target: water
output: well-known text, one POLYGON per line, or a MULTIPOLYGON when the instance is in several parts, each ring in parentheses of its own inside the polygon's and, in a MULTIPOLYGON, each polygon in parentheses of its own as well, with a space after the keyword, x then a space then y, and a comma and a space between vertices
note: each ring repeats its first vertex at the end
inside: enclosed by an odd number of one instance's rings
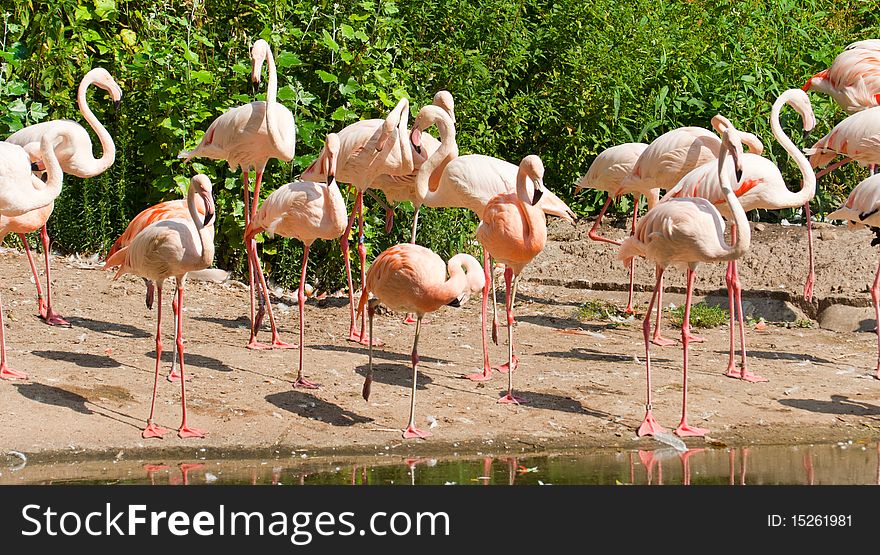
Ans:
POLYGON ((695 448, 683 453, 666 446, 652 450, 594 450, 554 454, 515 456, 465 456, 402 458, 391 455, 336 460, 329 457, 309 457, 299 453, 273 459, 127 460, 55 462, 40 464, 27 463, 17 456, 0 457, 0 484, 263 484, 308 485, 332 484, 411 485, 453 484, 458 485, 561 485, 566 484, 607 485, 624 484, 681 485, 843 484, 850 485, 880 484, 880 443, 842 443, 823 445, 761 446, 731 448, 695 448))

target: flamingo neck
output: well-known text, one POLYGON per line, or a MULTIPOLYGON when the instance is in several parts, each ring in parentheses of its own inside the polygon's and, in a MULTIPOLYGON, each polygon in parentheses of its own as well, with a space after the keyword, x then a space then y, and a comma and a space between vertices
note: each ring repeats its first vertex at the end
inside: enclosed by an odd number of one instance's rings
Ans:
POLYGON ((440 300, 446 304, 462 297, 464 293, 482 288, 484 279, 482 267, 470 255, 458 254, 450 259, 446 266, 450 278, 436 286, 428 293, 433 297, 440 300))
POLYGON ((267 64, 268 76, 265 114, 267 131, 270 140, 273 146, 279 154, 278 158, 287 161, 292 160, 295 154, 295 130, 291 129, 289 134, 278 128, 278 122, 272 114, 277 114, 286 109, 283 105, 278 105, 277 100, 277 73, 273 55, 270 48, 267 54, 267 64))
POLYGON ((328 214, 331 227, 338 229, 344 229, 347 225, 347 221, 345 203, 335 177, 324 189, 325 206, 327 207, 326 213, 328 214))
POLYGON ((201 247, 201 253, 198 262, 198 269, 208 268, 212 265, 215 251, 214 242, 214 235, 215 233, 213 221, 208 225, 204 225, 204 217, 199 214, 195 198, 196 196, 195 188, 191 184, 187 197, 187 207, 196 230, 197 230, 201 247))
MULTIPOLYGON (((111 166, 115 160, 115 145, 111 136, 107 130, 101 123, 91 110, 88 104, 86 95, 88 87, 93 83, 93 78, 87 75, 82 81, 79 86, 77 94, 77 102, 79 109, 85 120, 95 132, 99 139, 102 149, 102 156, 97 159, 92 158, 92 167, 87 169, 94 175, 101 173, 111 166)), ((88 154, 93 156, 93 152, 88 154)))
MULTIPOLYGON (((441 173, 446 166, 459 155, 456 139, 456 130, 451 118, 447 112, 441 108, 436 109, 436 123, 441 143, 437 150, 422 164, 415 177, 418 203, 433 206, 438 197, 442 194, 442 190, 431 191, 429 185, 432 177, 436 171, 441 173)), ((439 176, 435 179, 439 181, 439 176)))
POLYGON ((816 185, 816 176, 807 157, 797 147, 782 129, 779 118, 783 104, 791 104, 791 100, 785 92, 774 103, 771 113, 771 127, 773 135, 784 149, 795 161, 802 175, 802 182, 800 191, 791 194, 790 205, 795 206, 804 205, 812 199, 815 193, 816 185))
POLYGON ((727 147, 722 145, 718 161, 719 175, 725 200, 731 211, 736 231, 733 245, 725 245, 726 254, 720 259, 728 261, 740 258, 749 250, 751 236, 749 223, 745 212, 732 187, 733 179, 730 178, 734 168, 725 167, 725 162, 727 155, 727 147))

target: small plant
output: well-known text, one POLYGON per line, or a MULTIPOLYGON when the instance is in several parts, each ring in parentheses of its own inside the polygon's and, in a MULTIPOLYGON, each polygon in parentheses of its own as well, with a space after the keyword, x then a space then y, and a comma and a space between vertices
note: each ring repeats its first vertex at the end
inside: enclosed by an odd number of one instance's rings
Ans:
MULTIPOLYGON (((720 326, 728 322, 729 318, 729 311, 721 307, 708 305, 704 301, 691 306, 690 319, 691 326, 698 328, 712 328, 720 326)), ((670 310, 671 323, 677 326, 682 326, 684 315, 684 305, 670 310)))
POLYGON ((625 318, 627 314, 612 302, 600 299, 594 299, 585 302, 578 308, 577 317, 580 320, 612 320, 615 325, 622 323, 614 318, 625 318))

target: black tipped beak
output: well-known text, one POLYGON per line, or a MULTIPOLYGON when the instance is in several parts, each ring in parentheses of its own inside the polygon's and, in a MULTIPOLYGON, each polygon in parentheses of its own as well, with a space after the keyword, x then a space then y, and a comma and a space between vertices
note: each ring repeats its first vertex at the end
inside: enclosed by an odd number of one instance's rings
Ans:
POLYGON ((807 129, 803 130, 802 135, 804 143, 807 143, 811 134, 811 131, 813 130, 805 130, 807 129))
POLYGON ((741 181, 743 175, 743 171, 740 169, 736 169, 735 171, 737 182, 741 181))
POLYGON ((456 298, 449 302, 448 305, 449 306, 457 308, 461 307, 461 302, 459 298, 456 298))
POLYGON ((532 205, 536 205, 540 200, 543 194, 542 190, 535 188, 532 201, 532 205))
POLYGON ((114 106, 115 110, 119 110, 121 105, 121 100, 117 100, 115 101, 114 102, 114 106))
POLYGON ((414 145, 413 146, 414 148, 417 153, 421 155, 422 154, 422 150, 420 146, 414 145))
POLYGON ((35 172, 40 171, 39 164, 35 162, 32 162, 30 166, 32 172, 35 172))
POLYGON ((335 174, 331 174, 328 174, 327 183, 330 184, 334 182, 335 180, 335 174))
POLYGON ((204 220, 203 225, 206 226, 213 220, 214 216, 214 212, 209 210, 207 211, 206 211, 204 220))

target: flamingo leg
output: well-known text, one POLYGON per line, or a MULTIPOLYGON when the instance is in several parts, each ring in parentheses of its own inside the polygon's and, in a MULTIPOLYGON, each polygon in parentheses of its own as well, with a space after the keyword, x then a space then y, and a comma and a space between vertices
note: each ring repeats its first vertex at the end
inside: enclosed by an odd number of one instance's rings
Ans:
POLYGON ((695 278, 695 272, 690 267, 687 271, 687 290, 682 328, 683 360, 683 387, 682 416, 680 424, 673 432, 680 437, 705 436, 709 430, 701 428, 689 426, 687 422, 687 382, 688 360, 690 338, 689 329, 689 321, 693 287, 695 278))
POLYGON ((589 238, 595 241, 607 242, 618 246, 622 243, 617 241, 598 235, 597 230, 606 211, 613 199, 613 195, 609 194, 605 204, 603 206, 594 224, 591 228, 588 233, 589 238))
POLYGON ((260 345, 249 348, 279 348, 284 349, 297 347, 295 345, 287 343, 281 340, 278 332, 273 310, 269 298, 269 292, 264 273, 257 253, 255 240, 251 240, 249 243, 250 256, 252 263, 254 275, 258 277, 261 297, 266 299, 266 307, 269 315, 272 335, 272 342, 267 346, 260 345))
MULTIPOLYGON (((737 320, 739 327, 739 336, 741 348, 741 370, 734 369, 732 373, 729 367, 727 376, 736 378, 738 377, 751 383, 756 383, 767 382, 769 380, 751 372, 747 366, 747 353, 745 343, 745 326, 741 295, 742 291, 741 282, 738 273, 738 266, 737 261, 732 261, 732 279, 730 283, 736 303, 737 320)), ((731 358, 734 354, 731 350, 731 358)))
MULTIPOLYGON (((178 381, 182 378, 182 374, 177 370, 177 342, 180 332, 179 327, 179 323, 177 319, 178 310, 179 310, 177 299, 175 296, 172 301, 172 309, 174 317, 175 327, 174 340, 172 346, 172 367, 167 379, 170 382, 174 382, 178 381)), ((191 380, 191 375, 185 379, 191 380)))
POLYGON ((67 321, 59 314, 55 313, 52 307, 52 294, 50 262, 50 240, 48 234, 46 225, 44 224, 41 230, 41 237, 44 254, 46 270, 46 299, 47 303, 46 310, 46 314, 44 320, 48 325, 57 325, 71 327, 71 324, 67 321))
POLYGON ((184 347, 182 335, 183 291, 183 284, 178 282, 177 293, 178 302, 177 323, 178 335, 176 341, 176 345, 178 353, 181 377, 180 381, 181 387, 182 421, 177 435, 182 438, 199 437, 204 437, 205 433, 203 430, 189 427, 187 423, 187 416, 185 383, 187 381, 184 376, 184 347))
POLYGON ((846 157, 825 168, 816 173, 816 178, 817 180, 827 174, 843 166, 852 161, 852 158, 846 157))
MULTIPOLYGON (((262 319, 262 305, 258 314, 255 309, 255 279, 252 261, 250 254, 250 246, 246 238, 245 246, 247 254, 247 258, 249 281, 250 323, 250 338, 246 348, 251 349, 266 348, 263 344, 259 343, 256 339, 262 319)), ((243 213, 246 227, 250 220, 250 202, 249 179, 249 170, 242 170, 242 177, 243 187, 244 209, 243 213)))
POLYGON ((661 266, 657 266, 655 287, 650 300, 642 326, 645 346, 645 358, 647 381, 647 391, 646 414, 640 426, 637 431, 637 436, 653 435, 657 433, 665 433, 666 429, 659 425, 653 416, 652 407, 651 361, 650 356, 650 344, 651 326, 650 322, 655 301, 658 299, 659 293, 662 287, 662 277, 664 270, 661 266))
MULTIPOLYGON (((413 220, 411 235, 411 243, 416 245, 416 237, 420 208, 420 204, 415 207, 414 219, 413 220)), ((411 313, 407 313, 403 321, 404 324, 412 324, 416 322, 415 315, 411 313)))
POLYGON ((491 285, 492 299, 493 317, 491 337, 494 344, 498 345, 498 338, 497 331, 499 324, 497 312, 497 299, 496 294, 497 290, 496 279, 494 269, 494 261, 490 256, 490 272, 492 283, 491 285))
MULTIPOLYGON (((366 279, 366 251, 364 231, 363 202, 363 192, 359 191, 357 204, 358 210, 358 243, 357 247, 360 265, 361 283, 363 289, 366 279)), ((366 314, 362 314, 360 328, 360 343, 365 345, 367 341, 372 341, 377 346, 381 346, 385 344, 382 340, 372 336, 365 340, 364 335, 366 324, 366 314)))
POLYGON ((518 366, 518 361, 514 354, 514 336, 513 331, 514 317, 513 315, 516 291, 519 275, 512 276, 512 287, 511 280, 512 269, 509 267, 505 273, 505 279, 508 291, 507 300, 508 359, 507 368, 511 371, 508 371, 508 393, 497 401, 503 404, 519 404, 524 403, 524 400, 513 395, 513 386, 512 382, 513 372, 518 366))
POLYGON ((2 298, 0 298, 0 379, 20 379, 24 380, 28 379, 28 375, 13 369, 8 366, 6 358, 5 329, 2 307, 2 298))
MULTIPOLYGON (((368 370, 365 379, 362 391, 363 398, 368 401, 369 399, 371 388, 373 372, 373 344, 371 340, 368 344, 368 370)), ((367 302, 367 310, 370 336, 372 336, 376 302, 374 298, 367 302)))
POLYGON ((44 320, 46 319, 47 310, 44 299, 40 277, 38 273, 26 235, 22 233, 18 233, 17 235, 21 241, 34 277, 37 293, 37 297, 39 313, 40 318, 44 320))
POLYGON ((656 320, 653 337, 652 337, 651 342, 659 346, 668 346, 673 345, 675 341, 661 336, 661 319, 663 306, 662 302, 663 288, 662 280, 661 280, 658 287, 660 287, 656 290, 657 300, 657 309, 656 320))
MULTIPOLYGON (((506 288, 506 306, 508 321, 508 330, 509 342, 511 337, 511 327, 514 322, 512 308, 512 297, 516 290, 512 288, 512 284, 516 283, 512 268, 506 266, 504 275, 506 288)), ((497 367, 492 367, 492 369, 504 373, 508 373, 511 369, 516 370, 518 363, 518 359, 513 352, 513 348, 509 345, 509 361, 497 367)))
POLYGON ((150 413, 147 421, 147 425, 142 432, 142 437, 145 439, 156 437, 160 438, 170 430, 155 425, 154 418, 155 404, 157 393, 159 369, 161 362, 162 344, 161 333, 162 295, 162 285, 157 286, 158 299, 156 343, 156 360, 154 376, 154 385, 152 395, 150 413))
POLYGON ((411 401, 409 421, 407 427, 403 432, 403 439, 413 439, 415 438, 424 439, 432 435, 430 432, 418 429, 415 425, 415 407, 419 358, 417 349, 421 323, 421 315, 417 315, 415 335, 411 359, 412 361, 413 374, 411 396, 411 401))
MULTIPOLYGON (((634 271, 635 257, 633 257, 630 262, 629 269, 629 292, 627 305, 624 311, 626 315, 635 313, 633 307, 634 287, 634 271)), ((631 235, 635 234, 638 216, 639 201, 641 200, 641 196, 639 196, 635 203, 633 214, 633 219, 631 235)))
POLYGON ((729 449, 728 453, 729 455, 728 460, 729 458, 729 485, 735 485, 735 467, 736 453, 734 449, 729 449))
POLYGON ((250 208, 251 212, 250 213, 251 220, 255 217, 259 204, 259 197, 261 184, 263 176, 263 170, 256 170, 256 177, 254 186, 253 201, 250 208))
POLYGON ((485 280, 482 293, 481 320, 481 334, 483 353, 483 371, 475 373, 467 374, 465 378, 475 381, 488 381, 491 377, 492 370, 489 359, 487 329, 488 303, 489 289, 491 285, 491 269, 488 251, 484 247, 483 252, 483 261, 485 280))
POLYGON ((813 250, 813 241, 810 204, 809 200, 804 206, 806 221, 806 227, 808 242, 808 274, 804 289, 804 297, 806 301, 811 302, 813 298, 813 291, 815 280, 814 255, 813 250))
POLYGON ((348 223, 346 230, 340 239, 341 250, 345 261, 349 300, 350 314, 350 330, 348 340, 355 342, 360 342, 360 336, 356 330, 355 305, 353 295, 353 283, 350 262, 350 256, 349 239, 358 210, 358 202, 361 196, 357 196, 348 223))
POLYGON ((878 268, 871 290, 871 296, 878 324, 877 328, 878 340, 878 358, 876 370, 874 376, 876 379, 880 379, 880 265, 878 268))
POLYGON ((310 247, 310 245, 304 245, 304 251, 301 278, 298 291, 299 329, 300 336, 299 345, 299 367, 297 377, 293 385, 294 388, 314 389, 319 389, 319 384, 311 382, 305 379, 303 375, 304 328, 304 315, 305 295, 304 291, 306 276, 306 272, 310 247))

